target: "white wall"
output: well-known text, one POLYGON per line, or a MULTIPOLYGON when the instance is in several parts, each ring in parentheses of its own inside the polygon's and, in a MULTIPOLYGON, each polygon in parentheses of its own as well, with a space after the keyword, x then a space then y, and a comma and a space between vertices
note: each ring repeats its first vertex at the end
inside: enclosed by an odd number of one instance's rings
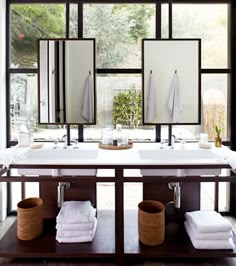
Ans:
MULTIPOLYGON (((6 147, 6 71, 5 67, 6 63, 6 51, 5 47, 6 33, 5 28, 6 30, 6 25, 5 21, 6 17, 6 0, 0 0, 0 149, 6 147)), ((6 184, 4 183, 0 183, 0 221, 4 220, 6 216, 6 184)))

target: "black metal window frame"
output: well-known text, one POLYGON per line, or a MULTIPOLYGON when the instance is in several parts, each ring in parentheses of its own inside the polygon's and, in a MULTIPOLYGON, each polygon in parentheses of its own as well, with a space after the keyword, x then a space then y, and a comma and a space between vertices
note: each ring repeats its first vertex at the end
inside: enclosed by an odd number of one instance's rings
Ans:
MULTIPOLYGON (((19 68, 15 69, 9 67, 10 57, 10 5, 15 4, 65 4, 66 8, 66 22, 65 37, 69 39, 70 33, 70 29, 69 25, 70 19, 70 4, 78 4, 78 38, 83 38, 83 5, 91 3, 96 4, 120 4, 124 3, 129 4, 155 4, 156 8, 155 20, 156 34, 155 38, 161 38, 161 4, 169 4, 169 21, 168 25, 169 29, 169 38, 172 38, 172 5, 180 3, 183 4, 218 4, 220 3, 229 4, 232 2, 228 0, 214 1, 209 0, 207 1, 201 0, 196 1, 178 0, 173 1, 171 0, 131 0, 127 1, 123 0, 54 0, 39 0, 35 1, 31 0, 8 0, 7 3, 7 24, 6 53, 6 66, 7 102, 6 106, 7 110, 7 147, 9 147, 16 144, 16 141, 11 141, 11 132, 10 109, 10 75, 15 73, 22 74, 29 74, 27 73, 37 74, 38 70, 37 68, 19 68)), ((127 69, 123 68, 116 69, 98 68, 97 70, 97 74, 141 74, 141 68, 132 68, 127 69)), ((201 74, 231 74, 231 68, 218 69, 220 68, 214 69, 201 69, 201 74)), ((78 127, 78 137, 80 142, 84 141, 84 127, 81 123, 78 127)), ((156 142, 160 141, 161 131, 161 126, 156 124, 155 129, 156 129, 155 140, 156 142)), ((67 127, 67 134, 70 135, 70 124, 67 127)))

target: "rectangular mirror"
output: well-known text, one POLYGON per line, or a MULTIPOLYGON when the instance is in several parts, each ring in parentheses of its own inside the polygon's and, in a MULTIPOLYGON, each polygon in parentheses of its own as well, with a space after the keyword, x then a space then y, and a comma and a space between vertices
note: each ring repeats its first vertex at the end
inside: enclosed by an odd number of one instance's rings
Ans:
POLYGON ((95 116, 96 104, 96 100, 95 93, 96 89, 95 74, 95 39, 39 39, 38 44, 38 67, 39 71, 38 76, 39 102, 39 123, 44 124, 95 124, 96 122, 95 116))
POLYGON ((142 77, 143 99, 143 124, 180 124, 184 125, 196 124, 200 124, 201 120, 201 52, 201 43, 200 39, 143 39, 142 44, 142 77))

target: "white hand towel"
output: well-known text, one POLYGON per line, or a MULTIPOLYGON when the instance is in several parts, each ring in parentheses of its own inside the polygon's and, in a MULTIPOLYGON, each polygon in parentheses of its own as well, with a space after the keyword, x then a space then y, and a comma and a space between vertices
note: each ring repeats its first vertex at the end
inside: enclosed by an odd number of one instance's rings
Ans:
POLYGON ((60 237, 56 235, 56 240, 60 243, 76 243, 89 242, 93 241, 94 236, 96 231, 97 223, 96 223, 93 229, 93 233, 92 235, 84 236, 68 237, 60 237))
POLYGON ((230 222, 228 221, 218 213, 214 211, 194 211, 192 212, 186 212, 185 215, 186 220, 193 224, 196 227, 199 232, 204 233, 226 232, 227 232, 232 230, 232 226, 230 222))
POLYGON ((146 104, 146 122, 153 122, 157 114, 156 101, 156 92, 155 87, 153 83, 153 81, 152 74, 150 73, 148 81, 147 93, 146 104))
POLYGON ((199 240, 226 240, 230 238, 232 238, 233 234, 232 231, 224 232, 205 233, 198 232, 197 228, 191 222, 187 221, 186 224, 191 232, 192 236, 193 234, 194 239, 199 240))
POLYGON ((79 231, 71 230, 73 231, 63 230, 57 230, 57 237, 62 238, 67 238, 76 237, 93 236, 94 234, 94 228, 96 228, 97 224, 97 219, 95 219, 94 225, 92 230, 85 230, 79 231))
POLYGON ((94 216, 94 220, 93 222, 83 223, 74 224, 68 223, 67 224, 63 223, 58 223, 56 224, 56 228, 57 230, 68 231, 85 231, 92 230, 94 226, 94 222, 96 218, 94 216))
POLYGON ((89 74, 86 79, 84 89, 83 105, 82 110, 82 116, 90 123, 92 123, 94 119, 94 94, 92 78, 91 74, 89 74))
POLYGON ((234 243, 233 242, 232 238, 230 238, 227 240, 201 240, 195 239, 192 233, 192 232, 189 228, 187 222, 185 222, 184 224, 187 232, 193 245, 196 249, 234 249, 235 247, 234 243))
POLYGON ((180 92, 179 81, 177 73, 175 73, 172 80, 170 90, 168 101, 168 108, 170 112, 173 124, 179 122, 180 118, 180 113, 181 115, 182 108, 180 100, 180 92))
POLYGON ((91 206, 91 202, 89 201, 68 201, 64 202, 60 211, 56 219, 58 223, 66 223, 64 224, 73 223, 86 223, 94 221, 95 213, 96 215, 96 210, 91 206))

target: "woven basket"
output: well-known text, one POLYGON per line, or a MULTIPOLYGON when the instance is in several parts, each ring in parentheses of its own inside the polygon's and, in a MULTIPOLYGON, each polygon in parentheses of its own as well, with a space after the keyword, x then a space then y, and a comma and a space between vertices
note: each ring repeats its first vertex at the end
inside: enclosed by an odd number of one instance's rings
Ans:
POLYGON ((42 199, 38 198, 29 198, 24 200, 23 200, 17 204, 17 235, 18 239, 23 240, 31 240, 37 238, 42 232, 43 227, 42 214, 42 206, 43 202, 42 199))
POLYGON ((151 246, 159 245, 164 241, 165 233, 165 208, 163 204, 157 201, 151 200, 144 200, 138 204, 138 226, 139 240, 144 244, 151 246))

